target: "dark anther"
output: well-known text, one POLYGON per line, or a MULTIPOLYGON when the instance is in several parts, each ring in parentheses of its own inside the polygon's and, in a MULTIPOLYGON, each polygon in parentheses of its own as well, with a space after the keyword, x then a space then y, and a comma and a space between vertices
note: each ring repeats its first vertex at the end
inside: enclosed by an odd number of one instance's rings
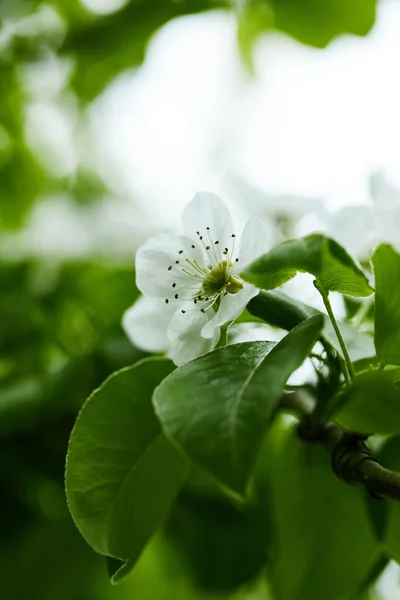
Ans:
POLYGON ((205 313, 205 309, 203 307, 201 310, 202 313, 205 313))
POLYGON ((192 244, 191 246, 194 250, 195 249, 195 245, 192 244))
POLYGON ((175 294, 174 298, 175 296, 175 299, 178 299, 179 295, 177 294, 175 294))
POLYGON ((175 288, 177 284, 175 282, 174 284, 173 282, 172 287, 175 288))
POLYGON ((184 314, 185 314, 186 311, 185 310, 181 310, 181 313, 184 314))
POLYGON ((234 234, 232 234, 231 237, 234 238, 237 236, 234 234))
POLYGON ((165 303, 168 304, 169 302, 169 300, 167 299, 165 299, 165 303))
POLYGON ((172 268, 172 266, 169 266, 168 268, 169 272, 172 268))
POLYGON ((198 239, 202 240, 203 238, 203 236, 199 236, 201 237, 198 239))
POLYGON ((207 230, 210 230, 210 227, 206 227, 207 230))
POLYGON ((235 262, 239 262, 239 259, 237 258, 236 257, 235 262))
POLYGON ((179 260, 176 260, 175 263, 178 264, 179 264, 179 260))
POLYGON ((197 300, 195 297, 193 301, 194 301, 194 304, 197 304, 197 300))
POLYGON ((216 245, 219 244, 219 241, 218 240, 216 241, 215 242, 216 245))
POLYGON ((210 248, 210 246, 206 246, 206 250, 209 250, 210 248))
POLYGON ((199 231, 195 232, 198 234, 196 235, 200 235, 200 232, 199 231))

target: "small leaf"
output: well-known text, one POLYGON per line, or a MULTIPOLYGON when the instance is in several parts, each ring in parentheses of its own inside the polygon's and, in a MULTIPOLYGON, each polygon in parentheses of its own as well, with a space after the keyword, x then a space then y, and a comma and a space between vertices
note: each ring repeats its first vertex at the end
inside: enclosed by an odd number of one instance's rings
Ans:
POLYGON ((338 396, 334 418, 345 428, 364 434, 379 433, 400 433, 400 388, 396 380, 399 376, 398 368, 392 372, 371 371, 360 374, 352 384, 345 388, 343 392, 338 396))
POLYGON ((383 364, 391 364, 400 365, 400 255, 389 245, 383 244, 378 247, 372 259, 375 275, 376 294, 375 305, 375 345, 378 356, 380 360, 383 364))
POLYGON ((241 274, 244 279, 262 289, 273 289, 287 282, 299 272, 307 272, 317 277, 327 291, 333 291, 352 296, 369 296, 373 291, 365 275, 343 248, 334 240, 319 234, 314 234, 306 237, 289 241, 277 246, 254 262, 241 274))
POLYGON ((151 397, 154 389, 173 368, 171 361, 159 359, 146 359, 111 376, 86 402, 77 420, 70 439, 67 461, 66 478, 66 489, 70 511, 77 526, 89 544, 97 551, 120 560, 109 561, 110 572, 117 580, 132 567, 152 535, 159 526, 182 484, 186 474, 187 463, 166 440, 153 411, 151 397))
POLYGON ((275 465, 273 493, 274 521, 276 533, 275 548, 271 570, 273 586, 277 600, 337 600, 343 597, 352 597, 364 580, 375 562, 378 549, 360 491, 344 484, 336 478, 331 469, 328 451, 317 445, 303 442, 290 430, 287 439, 279 450, 275 465))
POLYGON ((223 483, 240 494, 244 492, 278 399, 291 373, 301 365, 315 344, 323 325, 323 318, 317 314, 294 329, 276 345, 271 342, 250 342, 223 347, 186 364, 167 377, 157 389, 153 398, 158 416, 167 435, 175 441, 192 459, 207 470, 223 483))

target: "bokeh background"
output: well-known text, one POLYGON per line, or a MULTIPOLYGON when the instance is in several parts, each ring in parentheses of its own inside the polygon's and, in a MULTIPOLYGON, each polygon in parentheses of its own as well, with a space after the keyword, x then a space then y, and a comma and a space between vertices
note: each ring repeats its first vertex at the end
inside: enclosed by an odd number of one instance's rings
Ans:
MULTIPOLYGON (((180 526, 191 534, 191 544, 174 549, 165 533, 158 535, 144 554, 134 574, 117 588, 109 585, 103 560, 87 547, 68 515, 63 489, 64 463, 69 433, 82 402, 111 372, 145 356, 130 344, 120 326, 122 314, 137 297, 134 281, 134 254, 139 244, 156 231, 178 229, 181 209, 198 190, 214 190, 226 200, 240 225, 251 213, 263 217, 271 245, 291 236, 322 230, 335 237, 362 261, 380 239, 400 244, 400 79, 400 3, 396 0, 185 0, 0 0, 0 595, 8 600, 104 600, 137 598, 141 600, 262 599, 269 597, 261 578, 239 589, 226 576, 236 565, 213 563, 207 534, 220 526, 220 543, 230 539, 229 514, 210 515, 204 507, 188 507, 180 526), (193 509, 201 512, 203 537, 191 522, 193 509), (194 539, 199 555, 190 557, 194 539)), ((398 567, 390 565, 369 598, 395 600, 400 597, 398 567)), ((247 550, 252 542, 243 536, 242 545, 247 550)))

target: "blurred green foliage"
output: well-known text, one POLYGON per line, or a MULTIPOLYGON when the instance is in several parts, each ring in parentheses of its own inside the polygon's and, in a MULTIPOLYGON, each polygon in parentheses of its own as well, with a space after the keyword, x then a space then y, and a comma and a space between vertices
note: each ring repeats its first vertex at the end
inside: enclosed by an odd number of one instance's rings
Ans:
MULTIPOLYGON (((220 499, 188 492, 180 497, 166 532, 176 548, 176 557, 160 536, 146 552, 132 581, 110 589, 101 558, 92 553, 76 531, 67 512, 63 489, 64 461, 70 431, 84 399, 114 370, 134 363, 145 355, 130 345, 120 327, 121 315, 136 297, 132 267, 94 259, 58 264, 54 261, 2 256, 2 239, 7 230, 23 228, 32 209, 43 196, 63 192, 72 203, 96 202, 108 189, 100 173, 83 165, 79 154, 72 178, 49 170, 27 136, 27 110, 38 99, 27 84, 26 70, 43 65, 50 59, 68 67, 63 81, 48 100, 72 99, 78 109, 78 122, 86 107, 123 71, 142 64, 149 39, 166 22, 177 17, 214 9, 232 10, 229 0, 130 0, 119 10, 106 15, 94 14, 77 0, 1 0, 0 5, 0 431, 0 572, 2 597, 12 600, 64 600, 128 598, 167 600, 214 598, 214 593, 195 592, 183 570, 187 569, 198 586, 208 589, 231 589, 259 571, 267 550, 253 533, 260 506, 256 504, 245 514, 220 499), (221 561, 211 570, 209 561, 220 557, 224 544, 209 549, 207 531, 217 528, 220 536, 240 543, 229 542, 229 561, 245 569, 234 573, 221 561), (242 562, 250 535, 254 541, 254 562, 242 562)), ((342 32, 365 35, 374 23, 376 0, 249 0, 240 4, 238 34, 244 55, 250 60, 252 45, 258 35, 272 27, 286 32, 303 42, 321 48, 342 32)), ((268 598, 266 589, 250 586, 251 598, 268 598)))
MULTIPOLYGON (((71 62, 71 72, 64 91, 75 94, 80 107, 92 100, 122 71, 139 65, 144 59, 147 43, 152 35, 166 22, 176 17, 213 9, 229 10, 231 6, 229 0, 133 0, 112 14, 101 15, 91 12, 77 0, 51 0, 47 3, 36 0, 3 0, 0 7, 1 34, 0 53, 0 79, 2 91, 0 100, 0 227, 20 225, 38 195, 61 189, 68 189, 66 182, 50 176, 26 143, 26 110, 31 100, 25 88, 22 72, 24 67, 39 64, 51 55, 71 62)), ((367 34, 374 22, 376 0, 246 0, 238 3, 238 38, 246 61, 251 62, 251 49, 259 34, 273 28, 283 31, 308 44, 323 48, 340 33, 367 34)))

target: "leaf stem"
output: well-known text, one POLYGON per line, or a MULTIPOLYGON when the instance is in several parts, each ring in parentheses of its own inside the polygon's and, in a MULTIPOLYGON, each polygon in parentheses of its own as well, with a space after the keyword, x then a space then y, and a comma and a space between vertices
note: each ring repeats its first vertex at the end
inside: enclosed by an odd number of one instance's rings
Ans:
POLYGON ((320 280, 316 279, 314 282, 314 285, 321 295, 330 320, 334 329, 342 351, 346 366, 348 383, 350 383, 355 380, 355 373, 353 365, 346 345, 333 312, 331 304, 329 298, 329 293, 322 284, 320 280))

